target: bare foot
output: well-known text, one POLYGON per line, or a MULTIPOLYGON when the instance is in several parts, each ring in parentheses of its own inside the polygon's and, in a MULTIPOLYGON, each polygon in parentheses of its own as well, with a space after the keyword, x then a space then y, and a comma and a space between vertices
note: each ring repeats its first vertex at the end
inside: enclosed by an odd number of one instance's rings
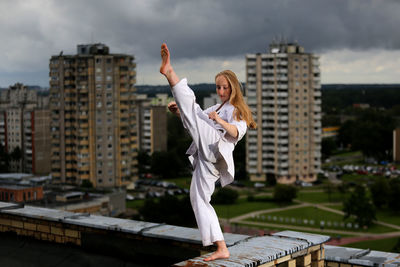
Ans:
POLYGON ((216 251, 208 257, 203 260, 205 261, 212 261, 218 259, 224 259, 229 258, 230 254, 225 242, 226 241, 218 241, 214 242, 217 244, 217 251, 216 251))
POLYGON ((176 74, 171 64, 170 63, 170 53, 168 48, 166 44, 164 42, 161 47, 161 54, 162 62, 160 68, 160 73, 164 75, 167 79, 171 87, 175 86, 179 81, 179 77, 176 74))
POLYGON ((164 75, 166 75, 172 68, 171 64, 170 63, 170 54, 167 46, 164 42, 161 47, 161 54, 162 62, 160 68, 160 73, 164 75))

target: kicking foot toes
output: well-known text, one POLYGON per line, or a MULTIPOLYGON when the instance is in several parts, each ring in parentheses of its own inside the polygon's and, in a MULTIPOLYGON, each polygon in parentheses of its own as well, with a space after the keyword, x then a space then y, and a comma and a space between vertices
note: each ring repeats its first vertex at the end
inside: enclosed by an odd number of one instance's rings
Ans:
POLYGON ((171 69, 170 60, 170 54, 167 46, 164 42, 161 47, 161 54, 162 62, 160 68, 160 73, 165 75, 171 69))

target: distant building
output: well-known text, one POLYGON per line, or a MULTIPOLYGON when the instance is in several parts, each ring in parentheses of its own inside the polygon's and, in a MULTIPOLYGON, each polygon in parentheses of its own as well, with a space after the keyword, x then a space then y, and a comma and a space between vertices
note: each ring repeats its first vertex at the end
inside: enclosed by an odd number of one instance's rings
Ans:
POLYGON ((281 44, 271 44, 268 53, 246 54, 246 94, 249 106, 253 112, 258 126, 257 130, 249 130, 247 136, 247 170, 252 181, 264 181, 269 177, 274 178, 280 183, 292 183, 298 180, 309 182, 315 181, 321 166, 321 93, 319 61, 316 55, 304 52, 304 48, 296 44, 279 43, 281 44))
POLYGON ((48 97, 44 96, 39 96, 36 91, 29 89, 21 83, 18 83, 6 90, 1 91, 0 100, 0 144, 5 147, 6 152, 11 153, 16 149, 21 151, 21 158, 10 163, 10 171, 31 173, 38 174, 46 174, 50 173, 50 155, 48 152, 50 149, 50 114, 48 108, 48 97))
POLYGON ((88 180, 96 187, 111 187, 127 185, 138 177, 136 120, 134 87, 136 76, 134 56, 124 54, 111 54, 108 47, 103 44, 86 44, 77 46, 77 55, 53 55, 50 60, 50 97, 51 119, 51 171, 54 182, 63 183, 80 184, 83 180, 88 180))
POLYGON ((40 177, 25 173, 7 173, 5 174, 0 174, 0 201, 11 202, 24 203, 37 201, 43 199, 44 195, 43 189, 43 185, 50 182, 51 178, 47 176, 40 177))
POLYGON ((167 105, 172 99, 168 98, 166 94, 159 94, 154 98, 148 98, 147 95, 141 94, 136 97, 137 114, 136 115, 138 120, 137 122, 138 142, 139 150, 145 152, 150 155, 154 152, 159 151, 167 151, 167 105))
POLYGON ((1 185, 0 183, 0 201, 11 202, 24 203, 26 202, 39 200, 43 198, 43 187, 41 186, 18 185, 1 185))
POLYGON ((400 128, 398 128, 393 131, 393 161, 396 162, 400 162, 400 128))

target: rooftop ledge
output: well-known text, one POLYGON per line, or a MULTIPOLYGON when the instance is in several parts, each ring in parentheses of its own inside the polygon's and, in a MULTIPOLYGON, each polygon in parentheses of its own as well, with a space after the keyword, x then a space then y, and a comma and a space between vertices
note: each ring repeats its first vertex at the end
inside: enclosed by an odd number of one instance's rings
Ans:
MULTIPOLYGON (((231 255, 230 259, 218 260, 206 263, 202 260, 209 255, 214 248, 207 252, 202 245, 200 235, 197 229, 161 224, 108 217, 27 206, 4 202, 0 202, 0 232, 12 232, 20 236, 25 236, 36 239, 63 244, 68 244, 85 249, 94 247, 98 253, 108 252, 112 251, 113 256, 119 256, 136 260, 140 255, 148 260, 150 256, 168 258, 162 260, 162 266, 170 265, 177 266, 266 266, 284 265, 289 267, 302 266, 322 267, 324 266, 337 267, 341 265, 373 266, 371 259, 359 259, 367 254, 348 251, 344 248, 328 246, 324 247, 324 243, 329 240, 329 236, 290 231, 279 232, 269 236, 261 236, 255 237, 244 235, 225 233, 224 236, 231 255), (358 254, 362 255, 357 258, 350 258, 354 262, 339 256, 358 254), (325 251, 332 251, 332 255, 325 256, 325 251), (339 250, 346 250, 347 254, 339 250), (331 262, 324 262, 327 258, 331 262)), ((384 260, 379 261, 379 265, 390 266, 400 266, 398 254, 386 253, 384 260)))

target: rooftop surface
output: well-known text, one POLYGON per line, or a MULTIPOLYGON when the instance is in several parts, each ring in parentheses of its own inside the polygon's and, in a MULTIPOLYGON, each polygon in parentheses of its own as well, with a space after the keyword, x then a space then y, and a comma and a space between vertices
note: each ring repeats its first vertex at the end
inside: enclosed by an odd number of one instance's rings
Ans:
MULTIPOLYGON (((81 246, 69 244, 57 244, 53 242, 36 240, 7 231, 0 232, 0 266, 168 266, 174 263, 174 266, 215 266, 256 266, 293 256, 313 248, 319 249, 322 244, 329 240, 329 236, 290 231, 279 232, 269 236, 252 236, 232 234, 224 234, 231 255, 230 259, 218 260, 206 264, 203 260, 209 253, 202 247, 200 235, 198 229, 189 228, 170 225, 85 214, 0 202, 0 225, 8 218, 12 220, 30 221, 35 220, 41 222, 56 223, 66 228, 80 229, 81 246)), ((349 263, 366 266, 400 266, 400 254, 352 249, 340 247, 326 246, 325 258, 329 261, 349 263)))

